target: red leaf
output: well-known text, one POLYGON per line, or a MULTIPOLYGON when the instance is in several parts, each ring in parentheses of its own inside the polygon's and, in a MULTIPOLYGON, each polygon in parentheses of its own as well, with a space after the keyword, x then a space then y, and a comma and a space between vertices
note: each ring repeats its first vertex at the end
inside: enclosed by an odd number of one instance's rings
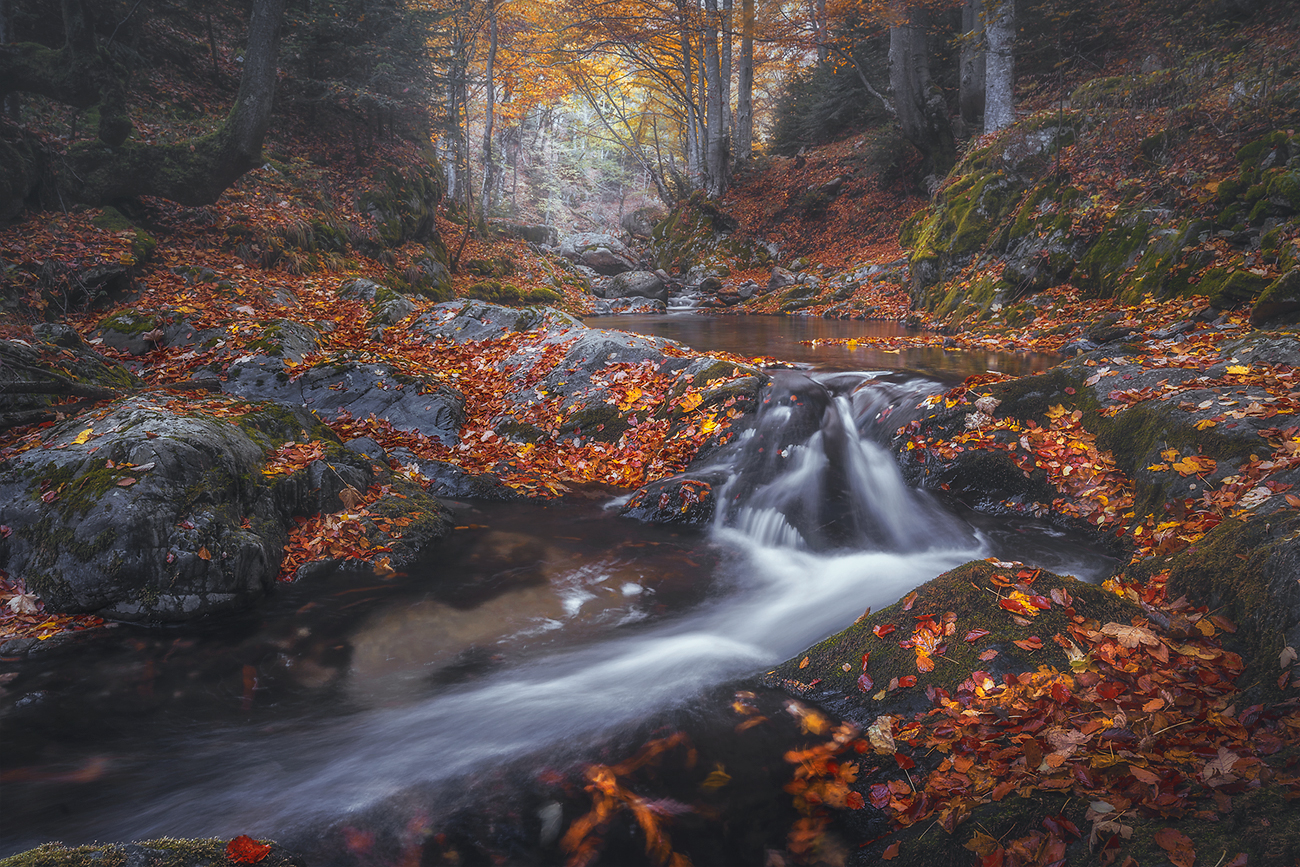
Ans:
POLYGON ((912 608, 918 596, 917 591, 912 591, 904 597, 902 611, 910 611, 912 608))
POLYGON ((891 624, 880 624, 873 627, 873 633, 878 637, 882 638, 890 634, 895 631, 896 627, 891 624))
POLYGON ((973 642, 988 635, 990 631, 980 628, 970 630, 966 635, 964 640, 967 642, 973 642))
POLYGON ((865 806, 865 802, 861 794, 855 791, 851 791, 846 797, 845 802, 847 807, 854 810, 863 809, 865 806))
POLYGON ((866 671, 868 667, 870 658, 870 652, 865 652, 862 656, 862 670, 866 671))
POLYGON ((996 657, 999 653, 999 651, 995 649, 987 649, 978 656, 981 661, 988 661, 996 657))
POLYGON ((269 845, 259 843, 246 835, 241 835, 229 841, 226 850, 226 855, 229 860, 235 863, 253 864, 263 861, 273 848, 269 845))
POLYGON ((898 683, 899 687, 903 688, 915 686, 918 678, 914 675, 907 675, 899 678, 898 683))
POLYGON ((1154 837, 1154 841, 1167 852, 1170 859, 1178 867, 1191 867, 1195 860, 1196 854, 1191 838, 1172 828, 1167 827, 1157 831, 1154 837))
POLYGON ((1031 636, 1027 639, 1013 641, 1016 645, 1027 651, 1035 651, 1042 648, 1042 640, 1037 636, 1031 636))
POLYGON ((870 691, 874 687, 874 682, 869 674, 863 673, 857 680, 857 685, 859 689, 865 693, 870 691))
POLYGON ((910 770, 915 768, 915 762, 909 757, 901 753, 895 753, 895 758, 900 768, 904 770, 910 770))
POLYGON ((1058 682, 1053 684, 1051 688, 1051 694, 1053 699, 1059 703, 1064 703, 1068 701, 1071 696, 1069 688, 1062 683, 1058 682))

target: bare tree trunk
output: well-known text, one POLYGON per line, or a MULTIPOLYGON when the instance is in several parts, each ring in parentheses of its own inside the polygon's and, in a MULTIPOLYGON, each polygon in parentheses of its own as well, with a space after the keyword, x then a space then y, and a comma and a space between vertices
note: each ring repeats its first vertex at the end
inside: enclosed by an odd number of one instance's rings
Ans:
POLYGON ((699 143, 694 81, 694 59, 689 20, 684 2, 679 4, 680 28, 680 47, 682 55, 682 68, 684 88, 686 155, 687 174, 693 176, 699 172, 700 141, 699 143))
POLYGON ((495 0, 489 0, 488 12, 489 20, 489 47, 485 65, 486 89, 486 107, 483 143, 484 172, 480 200, 480 216, 485 222, 491 209, 492 186, 495 175, 495 167, 492 151, 492 139, 494 130, 495 98, 494 68, 498 44, 497 11, 495 0))
POLYGON ((894 8, 900 23, 890 28, 889 64, 892 99, 903 136, 921 151, 925 159, 923 174, 942 177, 955 164, 956 146, 942 93, 931 81, 925 11, 919 7, 898 6, 894 8))
POLYGON ((732 138, 733 115, 731 103, 732 91, 732 65, 733 33, 732 25, 733 17, 733 0, 722 0, 722 15, 720 32, 720 75, 721 83, 722 129, 728 143, 732 138))
POLYGON ((988 49, 986 75, 986 101, 984 127, 985 133, 999 130, 1015 122, 1013 90, 1014 80, 1014 57, 1015 15, 1014 0, 988 0, 991 7, 988 11, 987 37, 988 49))
POLYGON ((961 118, 970 130, 978 129, 982 122, 985 109, 985 89, 986 63, 983 0, 965 0, 962 9, 962 32, 959 65, 959 109, 961 118))
POLYGON ((704 185, 707 194, 712 198, 720 197, 725 190, 725 145, 722 123, 722 91, 718 42, 718 0, 706 0, 706 18, 704 32, 704 73, 707 90, 705 136, 704 185))
POLYGON ((747 161, 752 156, 753 136, 753 101, 754 55, 753 48, 755 17, 754 0, 741 0, 741 44, 737 86, 737 105, 736 130, 734 136, 734 148, 737 161, 747 161))

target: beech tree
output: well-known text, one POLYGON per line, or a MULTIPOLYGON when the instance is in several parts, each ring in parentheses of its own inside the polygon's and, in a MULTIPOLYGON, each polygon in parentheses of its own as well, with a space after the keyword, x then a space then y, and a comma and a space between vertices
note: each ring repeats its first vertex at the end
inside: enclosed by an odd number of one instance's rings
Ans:
POLYGON ((197 138, 164 144, 150 144, 129 140, 133 127, 126 111, 126 72, 108 52, 113 36, 104 41, 91 25, 82 0, 61 0, 66 43, 58 49, 31 42, 0 45, 0 100, 13 93, 31 93, 79 108, 98 108, 97 140, 73 145, 64 156, 58 182, 61 195, 86 204, 97 205, 144 195, 159 196, 188 206, 212 203, 243 174, 262 163, 261 148, 271 117, 285 0, 254 0, 238 96, 229 113, 215 130, 197 138))
POLYGON ((890 27, 889 70, 892 102, 903 136, 921 152, 924 158, 923 174, 942 177, 956 162, 956 145, 944 96, 932 79, 930 71, 929 12, 921 5, 907 6, 900 2, 893 9, 895 23, 890 27))

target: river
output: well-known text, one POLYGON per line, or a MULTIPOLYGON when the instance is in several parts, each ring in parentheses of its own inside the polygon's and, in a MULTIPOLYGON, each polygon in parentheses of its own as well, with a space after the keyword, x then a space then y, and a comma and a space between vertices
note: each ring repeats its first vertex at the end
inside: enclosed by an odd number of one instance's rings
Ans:
MULTIPOLYGON (((4 794, 0 857, 40 843, 250 834, 314 846, 318 863, 399 863, 437 843, 442 858, 456 839, 480 839, 486 852, 507 852, 510 863, 559 863, 556 823, 574 819, 572 771, 665 728, 693 727, 702 742, 733 724, 724 718, 732 683, 754 676, 949 568, 979 556, 1011 557, 1092 579, 1110 567, 1106 556, 1042 523, 977 516, 904 485, 888 452, 874 441, 922 396, 961 376, 990 369, 1032 370, 1041 360, 942 351, 926 359, 884 353, 868 367, 842 347, 805 347, 799 339, 862 334, 863 324, 771 318, 669 316, 589 321, 672 336, 698 348, 788 357, 807 369, 779 374, 773 407, 714 467, 726 479, 720 521, 707 532, 648 527, 618 517, 612 507, 625 492, 592 488, 555 503, 456 505, 457 534, 410 572, 385 582, 345 571, 286 588, 260 610, 198 626, 161 630, 119 626, 63 653, 12 664, 0 715, 4 794)), ((737 854, 742 843, 696 828, 698 850, 737 854)), ((778 783, 769 782, 747 793, 765 803, 779 800, 778 783)))

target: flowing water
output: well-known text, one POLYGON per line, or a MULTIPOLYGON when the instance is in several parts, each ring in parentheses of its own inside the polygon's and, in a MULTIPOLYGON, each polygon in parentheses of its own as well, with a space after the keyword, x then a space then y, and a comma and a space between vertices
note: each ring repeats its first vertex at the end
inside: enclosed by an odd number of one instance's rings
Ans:
MULTIPOLYGON (((590 760, 616 736, 673 713, 696 715, 718 685, 757 674, 852 622, 868 606, 881 607, 947 569, 978 556, 1005 555, 1089 578, 1106 568, 1106 557, 1040 524, 974 517, 904 485, 891 456, 879 442, 902 423, 919 398, 943 386, 913 374, 805 370, 778 373, 753 427, 706 469, 718 483, 718 520, 707 533, 643 526, 616 516, 617 491, 589 490, 558 504, 460 504, 455 537, 409 573, 386 582, 344 572, 287 588, 259 611, 194 628, 158 632, 119 626, 60 656, 9 665, 0 721, 4 794, 0 857, 53 838, 70 843, 160 836, 263 836, 305 841, 422 803, 417 820, 436 829, 451 794, 522 765, 525 786, 539 786, 535 770, 590 760)), ((554 835, 560 807, 542 804, 540 841, 514 841, 524 864, 554 835)))

